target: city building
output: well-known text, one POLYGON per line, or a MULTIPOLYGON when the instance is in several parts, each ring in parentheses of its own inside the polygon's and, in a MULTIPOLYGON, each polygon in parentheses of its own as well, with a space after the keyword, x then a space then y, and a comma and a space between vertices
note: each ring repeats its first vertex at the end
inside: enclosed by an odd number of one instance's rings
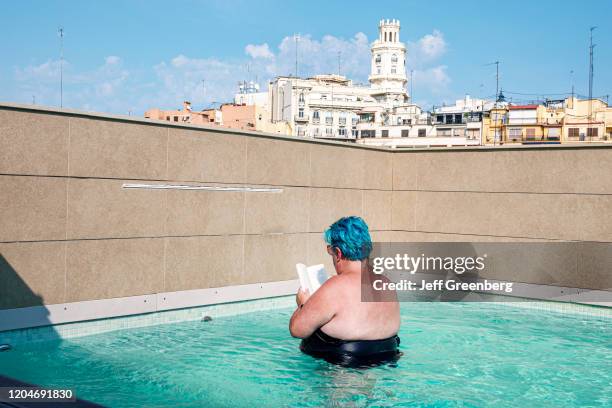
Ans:
POLYGON ((485 114, 483 122, 484 135, 482 144, 547 144, 597 142, 612 142, 612 109, 604 102, 598 99, 590 100, 580 100, 574 96, 563 100, 548 100, 541 103, 521 105, 499 104, 490 109, 489 114, 485 114))
POLYGON ((182 110, 162 110, 155 108, 150 109, 145 112, 144 117, 149 119, 162 120, 173 122, 204 125, 221 125, 222 121, 222 112, 218 109, 207 109, 200 111, 193 111, 189 101, 184 101, 182 110))
POLYGON ((239 84, 239 92, 235 95, 233 103, 224 103, 218 108, 196 111, 192 110, 190 102, 185 101, 181 110, 161 110, 157 108, 148 109, 145 113, 145 118, 198 125, 211 125, 243 130, 252 130, 280 134, 289 134, 289 128, 285 123, 271 124, 268 97, 268 92, 259 92, 258 86, 252 82, 243 82, 239 84))
POLYGON ((568 142, 588 142, 595 141, 612 142, 612 108, 605 102, 599 99, 587 100, 580 100, 574 97, 566 99, 564 106, 563 131, 564 140, 568 142))
POLYGON ((357 138, 356 126, 359 119, 358 113, 366 107, 376 107, 376 100, 371 96, 369 87, 354 84, 343 76, 337 75, 318 75, 311 78, 304 79, 293 77, 278 77, 270 84, 271 118, 272 123, 286 123, 292 136, 334 139, 353 140, 357 138))
POLYGON ((222 106, 222 111, 225 107, 224 116, 224 126, 234 127, 236 123, 242 122, 248 125, 245 129, 255 130, 263 132, 287 135, 291 134, 291 128, 287 122, 280 121, 274 122, 271 119, 270 104, 270 94, 268 91, 260 92, 258 83, 252 81, 242 81, 239 85, 239 91, 234 97, 233 105, 226 104, 222 106))
POLYGON ((612 108, 599 99, 581 100, 575 97, 525 104, 507 103, 501 91, 494 102, 467 96, 451 105, 434 106, 429 113, 413 102, 407 90, 408 80, 406 73, 406 47, 400 40, 400 22, 396 20, 381 20, 378 25, 378 37, 371 45, 370 73, 367 84, 359 84, 340 74, 321 74, 306 78, 291 76, 279 76, 270 81, 267 91, 261 91, 256 81, 241 81, 232 103, 224 103, 217 109, 193 111, 189 102, 184 102, 182 110, 169 110, 149 109, 144 116, 148 118, 184 123, 211 125, 307 138, 330 139, 391 148, 468 146, 506 144, 545 144, 596 142, 612 142, 612 108))
POLYGON ((454 121, 450 126, 460 128, 449 133, 444 127, 441 131, 442 135, 437 134, 438 124, 432 123, 430 115, 412 102, 406 88, 408 81, 406 74, 406 47, 400 40, 400 22, 396 20, 380 20, 378 38, 371 44, 371 59, 369 85, 357 84, 342 75, 319 75, 309 78, 300 78, 288 76, 278 77, 269 84, 271 123, 286 123, 291 135, 298 137, 307 137, 354 141, 361 144, 396 147, 409 146, 448 146, 481 144, 481 120, 484 101, 467 99, 457 102, 457 106, 440 108, 440 114, 462 116, 456 127, 454 121))

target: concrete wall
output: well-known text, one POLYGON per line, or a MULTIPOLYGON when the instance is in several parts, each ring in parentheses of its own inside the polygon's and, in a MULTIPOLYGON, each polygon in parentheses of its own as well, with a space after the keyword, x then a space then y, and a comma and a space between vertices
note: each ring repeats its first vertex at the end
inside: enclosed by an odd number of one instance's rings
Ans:
MULTIPOLYGON (((424 240, 465 241, 588 240, 612 242, 612 151, 611 147, 567 148, 516 148, 391 151, 337 143, 274 137, 259 133, 197 128, 160 122, 0 105, 0 309, 294 279, 296 262, 329 262, 321 236, 325 227, 343 215, 362 215, 372 228, 374 240, 424 240), (261 193, 121 189, 123 182, 275 186, 285 189, 281 194, 261 193)), ((570 277, 559 282, 568 286, 610 288, 610 274, 597 273, 592 276, 570 277)), ((537 277, 529 276, 520 279, 537 283, 537 277)))

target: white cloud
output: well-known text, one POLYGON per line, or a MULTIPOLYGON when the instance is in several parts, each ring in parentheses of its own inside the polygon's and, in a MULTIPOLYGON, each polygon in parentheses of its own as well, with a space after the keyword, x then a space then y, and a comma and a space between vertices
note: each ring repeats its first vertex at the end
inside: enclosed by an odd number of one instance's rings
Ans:
MULTIPOLYGON (((95 110, 114 112, 122 112, 122 98, 115 98, 122 89, 130 75, 129 71, 123 68, 121 59, 116 56, 109 56, 104 59, 104 63, 90 70, 78 72, 69 61, 63 61, 63 94, 64 106, 82 109, 87 109, 93 106, 95 110)), ((60 61, 54 60, 37 65, 33 65, 15 69, 15 77, 18 82, 18 91, 21 95, 22 100, 30 101, 33 96, 39 104, 55 105, 59 104, 60 74, 60 61)))
MULTIPOLYGON (((15 76, 18 81, 29 81, 37 79, 44 81, 60 77, 60 60, 50 60, 38 65, 32 65, 21 68, 17 67, 15 71, 15 76)), ((69 65, 68 61, 64 61, 63 64, 65 70, 69 65)))
POLYGON ((448 74, 446 65, 442 65, 437 66, 421 70, 414 70, 413 77, 416 85, 417 83, 419 87, 429 89, 434 93, 443 93, 451 82, 451 79, 448 74))
POLYGON ((436 58, 440 56, 445 53, 447 45, 444 38, 443 34, 438 30, 434 30, 432 34, 428 34, 421 38, 418 42, 419 47, 423 54, 430 58, 436 58))
MULTIPOLYGON (((296 44, 294 36, 285 36, 275 48, 267 43, 245 45, 245 56, 234 58, 203 58, 179 54, 147 69, 132 72, 125 67, 126 62, 116 55, 107 55, 101 64, 89 70, 79 70, 68 61, 64 61, 64 105, 79 109, 90 109, 109 112, 125 113, 129 110, 143 112, 150 107, 173 108, 180 106, 182 100, 191 100, 197 110, 211 104, 231 101, 240 80, 257 80, 264 90, 269 80, 279 75, 294 75, 296 44)), ((298 58, 298 74, 303 77, 338 72, 357 82, 366 83, 370 68, 371 51, 369 39, 364 33, 358 32, 353 37, 343 38, 331 35, 315 38, 307 34, 301 35, 297 44, 298 58)), ((408 43, 407 70, 414 69, 415 91, 420 97, 435 100, 448 96, 448 87, 451 82, 447 67, 438 61, 445 53, 448 47, 442 32, 434 30, 421 38, 408 43)), ((59 105, 59 60, 50 60, 45 62, 15 69, 17 100, 30 101, 35 94, 38 104, 59 105)))
MULTIPOLYGON (((157 105, 168 107, 179 106, 182 100, 190 100, 196 109, 216 103, 231 101, 237 90, 239 81, 256 79, 261 84, 265 84, 277 75, 287 75, 295 73, 295 41, 292 35, 282 39, 275 54, 267 43, 256 45, 250 44, 245 47, 245 51, 249 58, 240 60, 223 60, 215 58, 194 58, 180 54, 169 61, 162 61, 153 68, 158 80, 158 91, 150 106, 157 105)), ((368 38, 362 33, 357 33, 354 37, 347 40, 328 35, 319 40, 314 39, 309 35, 301 36, 298 45, 299 76, 310 76, 321 73, 338 73, 338 52, 341 52, 341 72, 350 78, 365 81, 368 75, 370 54, 368 38)))
MULTIPOLYGON (((360 81, 366 81, 370 67, 370 46, 367 36, 363 33, 359 32, 349 39, 345 39, 326 34, 321 40, 314 39, 309 35, 300 36, 297 43, 298 57, 298 76, 306 76, 328 73, 338 73, 339 67, 341 74, 360 81)), ((276 71, 277 75, 295 74, 295 60, 296 42, 293 36, 283 38, 278 48, 276 71)))
POLYGON ((181 67, 189 63, 189 59, 185 56, 181 54, 172 59, 171 64, 175 67, 181 67))
POLYGON ((153 67, 158 80, 156 96, 152 100, 149 107, 160 104, 167 108, 176 106, 183 100, 189 100, 195 104, 208 105, 213 102, 225 102, 230 101, 237 88, 237 81, 244 78, 241 73, 242 65, 223 61, 213 58, 190 58, 182 54, 172 59, 170 63, 162 62, 153 67))
POLYGON ((267 43, 259 45, 252 44, 248 44, 245 48, 246 54, 253 58, 258 58, 269 59, 274 58, 274 54, 271 52, 267 43))
POLYGON ((448 45, 444 37, 443 33, 438 30, 433 30, 433 32, 422 37, 416 41, 408 41, 406 45, 407 47, 407 64, 410 69, 415 68, 419 68, 427 66, 445 54, 447 50, 448 45))
POLYGON ((105 62, 107 65, 111 65, 120 63, 121 61, 121 59, 119 57, 115 56, 108 56, 107 58, 106 56, 105 62))

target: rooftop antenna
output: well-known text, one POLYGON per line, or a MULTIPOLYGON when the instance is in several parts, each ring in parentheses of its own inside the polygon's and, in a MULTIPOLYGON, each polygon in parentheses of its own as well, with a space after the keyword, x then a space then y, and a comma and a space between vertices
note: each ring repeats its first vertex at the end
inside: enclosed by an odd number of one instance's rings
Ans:
POLYGON ((342 55, 341 51, 338 51, 337 55, 338 57, 338 74, 340 77, 341 73, 341 55, 342 55))
POLYGON ((571 96, 573 100, 575 94, 574 79, 574 69, 570 70, 571 89, 571 96))
POLYGON ((35 95, 32 95, 32 104, 35 105, 36 103, 36 99, 35 95))
POLYGON ((589 57, 589 121, 592 121, 592 111, 593 83, 594 69, 593 64, 593 55, 594 47, 596 46, 593 42, 593 32, 597 27, 593 25, 590 29, 590 34, 589 57))
POLYGON ((495 103, 497 104, 499 93, 499 67, 500 61, 496 61, 488 64, 484 64, 487 66, 492 65, 496 65, 496 84, 495 103))
POLYGON ((298 75, 298 44, 300 39, 300 35, 299 34, 295 34, 294 36, 295 44, 295 76, 297 79, 298 75))
POLYGON ((64 107, 63 106, 63 52, 63 43, 64 31, 63 27, 59 27, 58 32, 58 33, 60 37, 60 108, 64 107))

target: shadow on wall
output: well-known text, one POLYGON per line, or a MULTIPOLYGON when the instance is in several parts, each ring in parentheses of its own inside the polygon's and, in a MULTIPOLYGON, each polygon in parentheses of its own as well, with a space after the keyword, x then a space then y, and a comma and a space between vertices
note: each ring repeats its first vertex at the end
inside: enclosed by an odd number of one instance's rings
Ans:
MULTIPOLYGON (((10 263, 1 252, 0 255, 0 344, 12 344, 18 336, 20 330, 10 330, 25 323, 26 317, 28 322, 34 322, 36 326, 49 326, 52 324, 49 318, 50 313, 48 309, 43 303, 43 297, 34 292, 22 278, 19 273, 10 263)), ((45 330, 44 337, 45 340, 52 340, 60 337, 55 330, 49 327, 45 330)))
MULTIPOLYGON (((12 388, 37 386, 63 388, 74 388, 79 382, 75 379, 63 380, 64 384, 58 383, 56 379, 53 384, 45 375, 45 370, 32 370, 32 367, 42 367, 49 362, 44 359, 46 355, 61 344, 61 338, 51 323, 49 309, 43 305, 43 297, 35 293, 21 277, 19 273, 11 264, 1 252, 0 255, 0 345, 11 345, 10 349, 0 352, 0 387, 8 387, 12 388), (44 353, 29 353, 23 354, 19 349, 25 344, 44 340, 44 353), (13 327, 24 323, 24 319, 27 314, 27 322, 32 322, 38 327, 22 330, 6 330, 6 327, 13 327)), ((29 407, 33 406, 48 407, 94 408, 103 406, 78 398, 74 401, 68 402, 28 403, 12 402, 6 406, 15 407, 29 407)), ((83 358, 87 357, 87 352, 83 352, 83 358)), ((1 401, 0 408, 5 406, 1 401)))

